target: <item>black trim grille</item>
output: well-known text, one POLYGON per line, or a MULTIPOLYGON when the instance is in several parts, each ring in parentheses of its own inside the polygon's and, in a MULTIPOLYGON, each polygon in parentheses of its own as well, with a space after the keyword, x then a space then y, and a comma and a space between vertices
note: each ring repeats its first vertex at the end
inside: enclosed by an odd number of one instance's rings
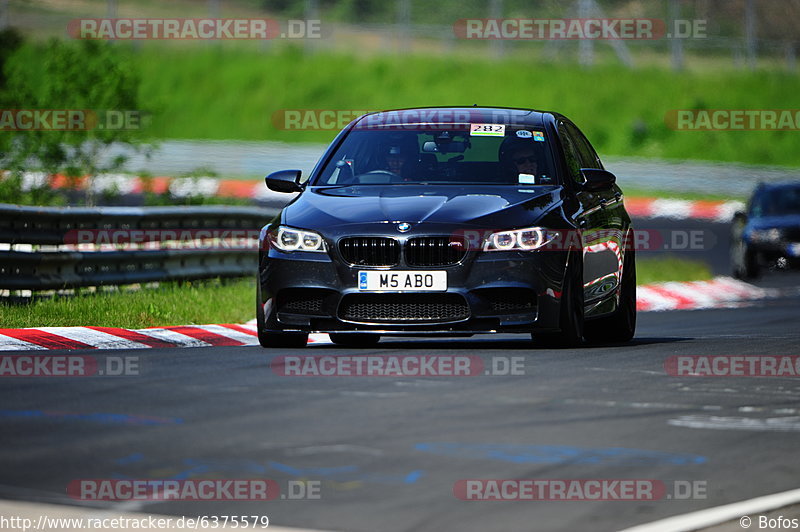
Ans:
POLYGON ((467 319, 471 313, 468 305, 462 296, 455 294, 351 294, 343 297, 340 309, 340 315, 343 320, 372 323, 423 323, 461 321, 467 319))
POLYGON ((535 311, 536 307, 536 300, 535 293, 529 290, 514 288, 498 288, 494 289, 484 289, 477 292, 488 304, 491 311, 498 314, 515 313, 529 313, 535 311))
POLYGON ((406 247, 406 261, 409 265, 416 266, 445 266, 457 264, 465 257, 467 250, 467 245, 463 239, 444 236, 436 236, 432 237, 416 237, 408 240, 406 247))
POLYGON ((345 261, 353 265, 366 266, 393 266, 399 264, 400 247, 397 241, 391 238, 383 237, 350 237, 342 239, 339 243, 339 250, 345 261))
POLYGON ((324 299, 329 294, 325 291, 314 289, 292 289, 283 291, 279 294, 277 307, 279 313, 284 314, 316 315, 321 316, 328 316, 329 314, 324 311, 324 299))

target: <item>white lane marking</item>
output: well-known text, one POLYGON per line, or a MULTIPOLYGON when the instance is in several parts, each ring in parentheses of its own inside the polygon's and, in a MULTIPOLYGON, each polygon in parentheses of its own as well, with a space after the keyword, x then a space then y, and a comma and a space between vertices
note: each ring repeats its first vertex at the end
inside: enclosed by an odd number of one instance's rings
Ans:
POLYGON ((355 391, 341 390, 337 392, 340 395, 347 397, 389 398, 394 398, 401 397, 408 394, 405 392, 382 392, 360 391, 355 391))
POLYGON ((198 325, 197 328, 225 337, 241 342, 246 345, 258 345, 258 341, 257 337, 219 325, 198 325))
POLYGON ((374 448, 363 446, 347 444, 338 444, 334 445, 311 446, 287 450, 283 453, 290 456, 301 456, 328 453, 347 453, 366 454, 376 456, 381 456, 385 454, 381 449, 374 448))
POLYGON ((100 349, 146 349, 150 347, 144 344, 126 339, 104 332, 81 327, 38 327, 39 330, 51 333, 66 338, 90 345, 100 349))
POLYGON ((131 194, 136 184, 135 180, 124 174, 98 174, 90 182, 90 189, 95 192, 114 191, 123 195, 131 194))
POLYGON ((178 332, 172 330, 159 328, 149 328, 147 329, 141 329, 132 331, 157 339, 174 344, 178 347, 210 347, 211 344, 178 332))
POLYGON ((690 308, 707 308, 716 305, 721 298, 717 295, 712 295, 697 289, 703 284, 696 283, 666 282, 660 285, 662 289, 666 290, 678 297, 687 299, 691 301, 690 308))
POLYGON ((169 184, 169 190, 175 197, 198 196, 215 196, 221 184, 218 179, 210 177, 191 177, 189 178, 173 178, 169 184))
POLYGON ((681 304, 685 305, 679 310, 691 310, 707 308, 737 308, 752 305, 754 301, 760 300, 772 297, 777 297, 781 294, 780 290, 760 288, 750 284, 727 277, 718 277, 708 281, 678 282, 668 282, 637 286, 637 306, 640 311, 653 311, 676 310, 681 304), (680 302, 679 298, 691 300, 688 305, 680 302))
POLYGON ((679 300, 660 293, 647 285, 637 286, 637 305, 641 310, 648 311, 671 310, 676 308, 679 300))
POLYGON ((14 338, 0 334, 0 351, 14 351, 18 350, 22 351, 33 350, 48 350, 45 347, 35 344, 14 338))
POLYGON ((745 205, 743 202, 735 201, 729 201, 717 206, 717 214, 714 218, 714 221, 721 222, 727 222, 731 221, 735 212, 745 209, 745 205))
POLYGON ((575 399, 566 399, 562 402, 566 404, 587 405, 610 407, 620 407, 642 409, 699 409, 709 411, 713 411, 722 410, 722 407, 718 405, 700 405, 680 403, 637 402, 621 401, 610 401, 575 399))
POLYGON ((758 431, 773 432, 800 432, 800 417, 796 416, 786 417, 758 418, 690 415, 668 420, 668 425, 697 429, 758 431))
POLYGON ((274 200, 283 203, 287 203, 295 197, 295 194, 290 195, 285 193, 280 193, 273 191, 262 185, 257 185, 254 189, 255 194, 252 197, 257 200, 263 201, 270 200, 274 200))
POLYGON ((655 217, 677 218, 679 219, 690 218, 693 205, 693 201, 673 199, 656 199, 651 204, 651 215, 655 217))
POLYGON ((333 343, 328 333, 311 333, 309 336, 309 344, 331 344, 333 343))
MULTIPOLYGON (((762 514, 766 512, 795 504, 800 501, 800 489, 791 490, 697 511, 631 527, 619 532, 677 532, 697 530, 730 521, 738 520, 744 516, 754 514, 762 514)), ((741 529, 740 525, 737 523, 730 528, 741 529)))

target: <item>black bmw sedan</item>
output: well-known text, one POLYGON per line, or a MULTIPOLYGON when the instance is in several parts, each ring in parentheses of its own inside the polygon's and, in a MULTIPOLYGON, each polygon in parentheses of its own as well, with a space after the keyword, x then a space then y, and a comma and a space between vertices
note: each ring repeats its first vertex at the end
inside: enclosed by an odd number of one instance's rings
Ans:
POLYGON ((800 183, 786 183, 760 184, 753 192, 746 212, 736 212, 732 224, 731 255, 733 275, 741 279, 749 279, 757 277, 763 269, 787 269, 800 267, 800 183))
POLYGON ((371 346, 383 336, 424 335, 467 336, 480 333, 525 333, 547 346, 575 346, 586 342, 626 342, 634 336, 636 320, 636 279, 631 222, 614 175, 605 170, 590 142, 570 120, 557 113, 522 109, 465 107, 394 110, 368 114, 353 121, 338 134, 306 180, 298 169, 273 173, 265 179, 270 190, 298 194, 261 233, 256 311, 261 346, 302 347, 311 332, 327 332, 335 344, 371 346))

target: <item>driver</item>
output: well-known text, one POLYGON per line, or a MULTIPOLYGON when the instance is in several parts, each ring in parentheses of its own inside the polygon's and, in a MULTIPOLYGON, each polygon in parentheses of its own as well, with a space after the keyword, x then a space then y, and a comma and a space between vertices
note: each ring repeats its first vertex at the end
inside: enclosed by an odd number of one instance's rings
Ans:
POLYGON ((399 145, 393 145, 388 148, 386 155, 386 162, 387 170, 400 176, 404 176, 404 168, 407 172, 408 164, 410 158, 408 150, 403 150, 403 147, 399 145))
POLYGON ((534 176, 530 179, 535 179, 538 172, 538 163, 540 156, 539 151, 531 139, 508 137, 502 143, 499 150, 499 159, 504 168, 504 172, 513 176, 515 182, 520 179, 520 175, 534 176))
POLYGON ((402 143, 392 143, 385 149, 385 169, 390 172, 399 176, 405 181, 412 179, 415 172, 415 165, 418 154, 416 149, 412 149, 409 145, 402 143))

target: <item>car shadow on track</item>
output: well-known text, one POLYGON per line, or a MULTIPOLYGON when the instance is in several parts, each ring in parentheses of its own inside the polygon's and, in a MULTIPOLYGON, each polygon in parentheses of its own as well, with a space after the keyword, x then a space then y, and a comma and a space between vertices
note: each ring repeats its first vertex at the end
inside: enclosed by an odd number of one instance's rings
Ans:
POLYGON ((398 350, 448 350, 490 351, 499 350, 530 351, 544 352, 549 351, 578 351, 590 349, 615 347, 626 348, 641 346, 672 343, 693 340, 693 337, 649 337, 635 338, 628 342, 620 343, 586 344, 581 347, 565 349, 541 346, 522 336, 518 339, 509 338, 487 339, 446 338, 434 339, 421 339, 415 338, 399 339, 395 337, 382 339, 379 344, 370 347, 358 348, 345 347, 333 344, 316 345, 313 350, 331 350, 370 351, 387 349, 398 350))

